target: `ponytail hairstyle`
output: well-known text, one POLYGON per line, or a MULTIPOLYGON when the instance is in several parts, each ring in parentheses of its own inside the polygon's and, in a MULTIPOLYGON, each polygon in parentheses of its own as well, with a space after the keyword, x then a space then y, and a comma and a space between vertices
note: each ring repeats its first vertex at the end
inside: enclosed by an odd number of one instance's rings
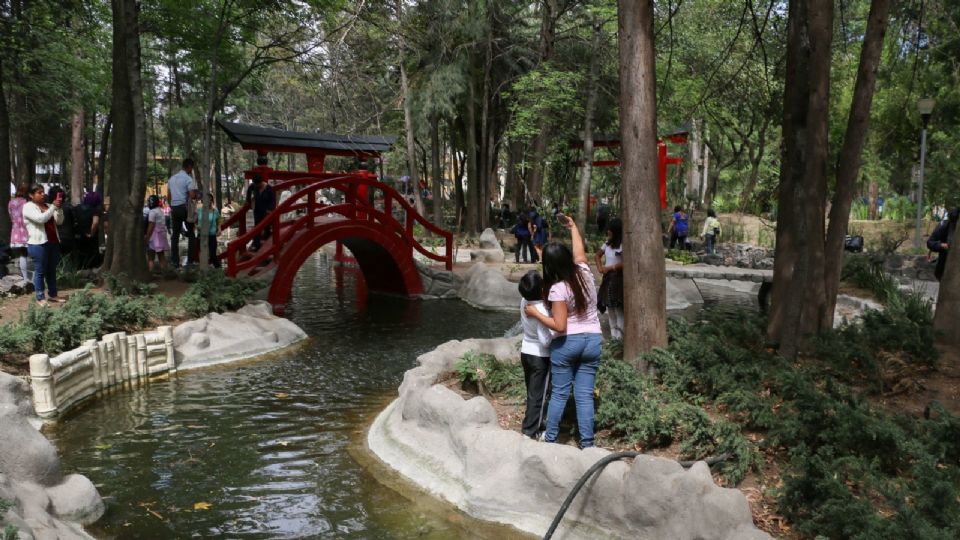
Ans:
POLYGON ((564 282, 571 288, 574 296, 574 304, 573 311, 581 316, 586 314, 588 303, 587 286, 580 270, 574 262, 572 252, 566 245, 555 242, 550 242, 543 248, 542 255, 544 284, 543 289, 544 300, 548 300, 549 292, 554 284, 564 282))
POLYGON ((618 218, 612 218, 608 224, 607 229, 610 234, 610 237, 607 243, 611 248, 620 249, 622 245, 622 220, 618 218))

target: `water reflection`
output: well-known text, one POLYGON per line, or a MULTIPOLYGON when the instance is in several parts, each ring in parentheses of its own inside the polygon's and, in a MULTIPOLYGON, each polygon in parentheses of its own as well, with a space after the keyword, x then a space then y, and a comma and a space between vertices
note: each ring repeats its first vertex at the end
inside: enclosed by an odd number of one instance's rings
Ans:
POLYGON ((415 302, 367 294, 355 270, 333 264, 320 253, 301 268, 287 314, 309 333, 313 341, 296 353, 269 360, 195 372, 100 400, 49 432, 63 458, 64 469, 88 475, 108 499, 108 513, 92 532, 99 537, 134 538, 231 537, 258 538, 499 538, 508 532, 486 530, 446 507, 415 504, 376 481, 347 451, 367 417, 384 405, 384 397, 394 393, 404 371, 414 365, 416 356, 449 339, 500 335, 514 322, 515 314, 478 312, 458 301, 415 302))

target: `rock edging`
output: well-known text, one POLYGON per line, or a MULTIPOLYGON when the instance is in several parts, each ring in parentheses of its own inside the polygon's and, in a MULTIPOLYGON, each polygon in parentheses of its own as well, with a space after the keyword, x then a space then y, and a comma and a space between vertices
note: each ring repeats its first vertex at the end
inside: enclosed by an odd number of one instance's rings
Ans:
MULTIPOLYGON (((477 351, 516 361, 516 338, 452 340, 417 358, 420 365, 406 372, 397 399, 378 415, 367 433, 367 445, 381 460, 423 488, 477 518, 509 524, 528 532, 542 536, 572 485, 592 464, 610 452, 602 449, 579 450, 570 446, 541 443, 500 427, 493 406, 481 396, 466 400, 436 381, 453 369, 454 362, 469 350, 477 351)), ((676 461, 645 456, 630 464, 614 462, 580 492, 557 532, 555 538, 701 538, 705 540, 757 540, 771 538, 754 527, 748 503, 740 491, 714 486, 708 467, 702 462, 684 471, 676 461)))

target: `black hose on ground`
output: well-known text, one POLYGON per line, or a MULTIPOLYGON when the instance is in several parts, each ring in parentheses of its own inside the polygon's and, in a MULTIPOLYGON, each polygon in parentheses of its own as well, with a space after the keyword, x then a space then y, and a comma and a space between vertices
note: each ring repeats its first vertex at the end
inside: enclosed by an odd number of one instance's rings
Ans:
MULTIPOLYGON (((621 459, 635 458, 643 454, 639 452, 631 451, 624 451, 611 454, 599 460, 588 469, 580 478, 566 498, 543 538, 543 540, 550 540, 561 522, 563 517, 582 487, 596 474, 602 470, 608 464, 621 459)), ((711 457, 704 460, 709 467, 727 459, 731 456, 728 452, 717 456, 711 457)), ((693 466, 696 462, 702 460, 693 460, 691 461, 677 461, 684 469, 693 466)))

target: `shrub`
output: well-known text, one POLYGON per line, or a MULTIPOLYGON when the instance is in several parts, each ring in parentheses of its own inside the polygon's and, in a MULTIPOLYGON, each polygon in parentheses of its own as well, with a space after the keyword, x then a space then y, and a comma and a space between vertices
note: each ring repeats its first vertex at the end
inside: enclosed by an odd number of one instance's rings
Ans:
POLYGON ((30 351, 35 338, 32 329, 21 324, 15 323, 7 323, 0 326, 0 355, 5 355, 13 353, 25 353, 30 351))
POLYGON ((263 287, 263 283, 257 280, 242 278, 229 278, 219 271, 202 272, 197 281, 190 286, 179 302, 179 308, 189 315, 198 317, 213 312, 222 313, 226 311, 238 309, 247 303, 252 296, 263 287))
MULTIPOLYGON (((960 529, 960 418, 932 402, 927 418, 917 419, 885 411, 874 406, 820 363, 791 364, 762 349, 764 321, 753 314, 708 313, 699 323, 672 322, 669 326, 671 341, 667 349, 646 356, 657 370, 660 384, 689 403, 700 402, 727 408, 731 419, 742 426, 768 431, 762 445, 781 456, 783 485, 776 491, 779 509, 801 534, 841 539, 956 538, 960 529)), ((893 296, 885 311, 869 313, 864 323, 846 326, 832 335, 832 341, 820 343, 820 354, 831 352, 839 357, 870 356, 882 346, 917 362, 924 362, 925 340, 931 339, 929 313, 923 302, 908 295, 893 296)), ((667 433, 663 423, 679 416, 681 426, 691 426, 683 435, 691 439, 685 446, 705 445, 713 437, 721 441, 719 448, 730 448, 733 443, 751 446, 738 435, 739 426, 718 421, 711 430, 693 413, 668 405, 659 407, 658 424, 646 419, 652 434, 667 433)), ((650 392, 652 382, 644 386, 624 385, 631 392, 650 392)), ((638 402, 632 406, 648 417, 651 406, 638 402)), ((644 399, 652 400, 656 395, 648 393, 644 399)))
POLYGON ((467 351, 455 364, 455 369, 461 382, 466 385, 476 384, 480 390, 492 393, 504 393, 510 396, 517 397, 526 395, 522 367, 519 363, 502 362, 490 354, 467 351))
POLYGON ((689 264, 699 262, 699 257, 698 257, 690 251, 678 249, 669 249, 666 254, 667 258, 683 264, 689 264))

